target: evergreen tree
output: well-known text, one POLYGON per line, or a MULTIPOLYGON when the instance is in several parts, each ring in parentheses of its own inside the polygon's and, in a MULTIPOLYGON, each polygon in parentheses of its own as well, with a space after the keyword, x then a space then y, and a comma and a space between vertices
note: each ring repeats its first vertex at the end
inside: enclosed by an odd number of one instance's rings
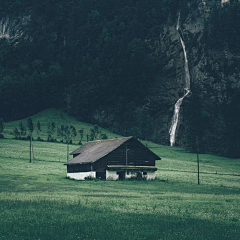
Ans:
POLYGON ((74 138, 74 140, 77 135, 77 132, 75 126, 71 125, 70 128, 70 133, 71 139, 70 138, 71 143, 73 138, 74 138))
POLYGON ((79 144, 82 145, 82 142, 84 134, 84 128, 81 128, 79 131, 80 139, 79 144))
POLYGON ((15 136, 15 139, 19 139, 20 135, 20 133, 17 127, 15 127, 13 131, 13 135, 15 136))
POLYGON ((4 137, 2 133, 5 127, 5 126, 3 118, 0 118, 0 138, 4 138, 4 137))
POLYGON ((38 119, 37 126, 37 130, 38 138, 40 141, 40 136, 39 135, 41 131, 41 124, 39 120, 38 119))
POLYGON ((57 128, 57 132, 58 136, 62 137, 61 138, 61 142, 63 142, 65 128, 63 124, 62 123, 60 128, 57 128))
POLYGON ((71 138, 71 133, 70 129, 68 125, 65 125, 64 130, 64 136, 66 140, 67 146, 67 162, 69 159, 69 145, 71 138))
POLYGON ((20 138, 24 137, 25 135, 26 137, 26 127, 25 126, 21 121, 19 125, 20 131, 20 138))

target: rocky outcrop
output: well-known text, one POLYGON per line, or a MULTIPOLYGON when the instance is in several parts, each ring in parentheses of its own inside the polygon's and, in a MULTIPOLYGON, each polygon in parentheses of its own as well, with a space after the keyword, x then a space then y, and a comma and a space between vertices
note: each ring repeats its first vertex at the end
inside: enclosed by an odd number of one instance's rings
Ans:
MULTIPOLYGON (((189 13, 181 19, 180 24, 181 35, 185 43, 188 56, 191 79, 191 83, 198 87, 201 94, 202 101, 204 101, 208 104, 219 104, 229 101, 229 96, 226 89, 229 85, 233 88, 239 88, 240 82, 240 70, 236 67, 229 72, 224 71, 224 63, 234 63, 240 56, 230 51, 227 45, 221 51, 212 49, 206 46, 206 40, 204 36, 206 30, 209 26, 208 21, 213 11, 224 7, 224 3, 221 7, 221 2, 201 0, 197 1, 197 8, 191 8, 190 4, 188 5, 189 13)), ((174 109, 174 105, 179 98, 183 96, 184 76, 184 59, 183 52, 176 28, 176 22, 173 20, 166 25, 161 33, 153 55, 157 58, 164 58, 165 63, 162 70, 165 73, 163 78, 159 77, 150 90, 148 107, 152 113, 155 129, 153 138, 157 141, 163 144, 169 144, 169 130, 174 109)), ((185 123, 183 114, 184 104, 183 102, 176 136, 176 145, 183 145, 185 123)), ((185 103, 191 95, 190 95, 184 99, 185 103)))
POLYGON ((7 16, 2 18, 0 21, 0 39, 6 39, 10 41, 16 41, 25 34, 27 33, 27 27, 30 21, 31 17, 30 15, 22 15, 24 16, 11 17, 7 16))

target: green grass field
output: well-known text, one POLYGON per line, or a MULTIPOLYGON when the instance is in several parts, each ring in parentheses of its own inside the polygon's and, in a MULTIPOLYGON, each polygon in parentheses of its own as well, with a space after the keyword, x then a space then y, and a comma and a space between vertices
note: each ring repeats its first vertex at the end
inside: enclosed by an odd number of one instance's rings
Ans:
MULTIPOLYGON (((177 148, 162 146, 149 142, 143 142, 163 159, 157 162, 157 179, 153 181, 105 181, 101 180, 83 181, 70 180, 66 178, 66 168, 63 164, 67 160, 66 151, 67 145, 62 143, 54 143, 33 141, 36 163, 29 163, 29 142, 11 139, 5 132, 6 139, 0 139, 0 239, 240 239, 240 160, 220 157, 212 155, 200 155, 200 185, 197 185, 197 172, 196 155, 177 148)), ((5 131, 9 131, 17 122, 7 123, 5 131)), ((76 149, 77 145, 70 145, 70 151, 76 149)), ((75 119, 71 118, 75 125, 85 123, 77 123, 75 119)), ((50 119, 51 110, 47 118, 50 119)))

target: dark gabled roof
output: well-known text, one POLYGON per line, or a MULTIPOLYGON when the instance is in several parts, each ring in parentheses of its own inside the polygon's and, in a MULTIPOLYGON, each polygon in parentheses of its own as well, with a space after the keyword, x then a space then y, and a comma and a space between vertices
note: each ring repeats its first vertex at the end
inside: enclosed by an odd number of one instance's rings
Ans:
POLYGON ((69 154, 72 155, 80 154, 86 150, 99 143, 99 141, 91 141, 89 142, 88 142, 75 150, 74 151, 69 154))
POLYGON ((89 163, 94 162, 98 160, 114 150, 133 137, 125 137, 123 138, 119 138, 115 139, 105 140, 94 141, 88 142, 82 146, 71 153, 69 154, 72 155, 79 154, 71 160, 64 164, 65 165, 74 164, 85 163, 89 163))
MULTIPOLYGON (((126 142, 133 138, 134 137, 124 137, 122 138, 112 139, 108 140, 104 140, 94 141, 88 142, 82 146, 71 153, 69 154, 74 155, 78 155, 63 165, 81 164, 88 163, 92 163, 102 158, 111 152, 119 147, 126 142)), ((156 156, 156 160, 161 159, 147 148, 150 153, 156 156)), ((146 148, 144 145, 142 146, 146 148)))

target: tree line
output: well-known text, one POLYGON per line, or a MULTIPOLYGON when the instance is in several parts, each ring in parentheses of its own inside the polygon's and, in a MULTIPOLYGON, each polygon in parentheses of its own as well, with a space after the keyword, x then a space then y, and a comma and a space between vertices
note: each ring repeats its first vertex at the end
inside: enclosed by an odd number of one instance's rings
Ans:
MULTIPOLYGON (((47 122, 47 128, 44 133, 39 119, 35 127, 31 118, 28 118, 26 123, 22 122, 19 123, 19 127, 15 127, 12 133, 15 139, 22 140, 29 140, 33 132, 37 133, 37 141, 59 142, 64 143, 71 144, 77 141, 78 145, 82 145, 83 141, 93 141, 99 139, 108 139, 107 134, 102 132, 96 124, 86 132, 84 128, 77 130, 74 125, 62 124, 60 126, 56 126, 55 122, 47 122), (40 133, 48 137, 45 140, 41 138, 40 133), (76 139, 78 135, 80 138, 76 139), (56 137, 57 134, 57 139, 56 137)), ((2 134, 4 128, 2 124, 3 121, 0 118, 0 130, 2 134)))

